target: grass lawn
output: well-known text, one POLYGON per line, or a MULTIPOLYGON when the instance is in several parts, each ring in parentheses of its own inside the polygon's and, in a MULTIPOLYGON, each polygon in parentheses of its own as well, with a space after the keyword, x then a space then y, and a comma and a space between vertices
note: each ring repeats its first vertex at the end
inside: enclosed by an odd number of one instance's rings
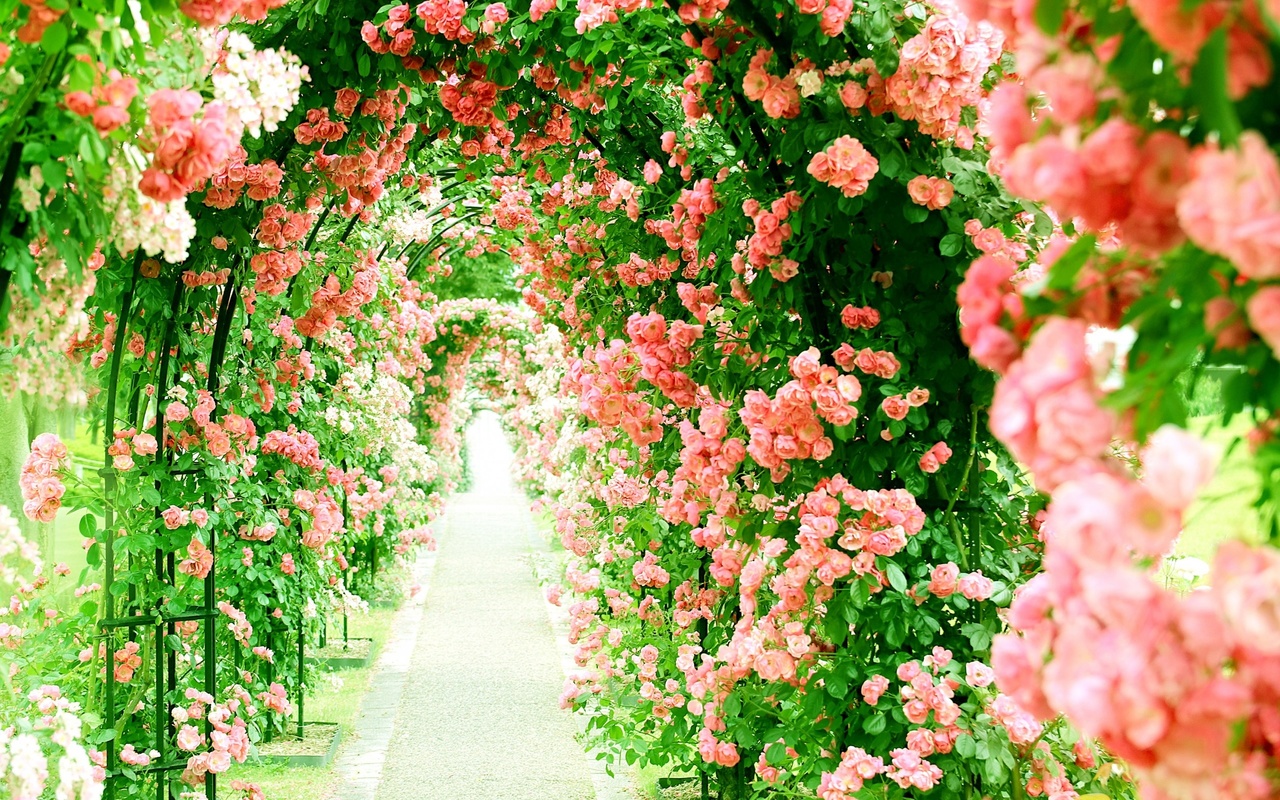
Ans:
POLYGON ((270 800, 324 800, 332 796, 336 789, 337 775, 332 768, 293 767, 279 764, 275 765, 254 766, 246 765, 233 765, 224 780, 238 780, 258 784, 270 800))
MULTIPOLYGON (((304 705, 304 718, 310 721, 339 723, 343 731, 344 748, 350 744, 361 702, 368 690, 372 674, 372 666, 333 672, 319 672, 314 681, 314 686, 304 705)), ((332 765, 324 768, 245 764, 235 766, 229 774, 229 779, 259 783, 268 798, 275 800, 326 800, 334 795, 339 782, 336 771, 332 765)), ((349 635, 354 638, 369 638, 374 640, 374 656, 387 641, 396 611, 390 608, 371 608, 367 614, 354 614, 349 617, 349 635)), ((341 616, 330 621, 330 642, 341 641, 341 616)))
POLYGON ((1227 447, 1233 438, 1244 434, 1250 427, 1250 421, 1242 415, 1224 427, 1213 421, 1190 426, 1204 435, 1225 454, 1210 485, 1203 490, 1199 499, 1187 512, 1182 535, 1177 544, 1177 555, 1195 557, 1210 563, 1219 543, 1233 537, 1255 542, 1259 535, 1258 515, 1253 505, 1257 497, 1259 482, 1246 447, 1242 442, 1228 452, 1227 447))

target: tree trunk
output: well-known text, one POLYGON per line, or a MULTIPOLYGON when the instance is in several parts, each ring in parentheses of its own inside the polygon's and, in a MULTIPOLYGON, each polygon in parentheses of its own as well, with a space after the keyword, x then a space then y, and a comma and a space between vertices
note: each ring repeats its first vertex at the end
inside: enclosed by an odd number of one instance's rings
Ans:
POLYGON ((23 533, 31 539, 37 535, 36 524, 28 520, 22 512, 23 501, 19 485, 19 479, 22 466, 29 452, 29 443, 26 413, 21 396, 10 398, 0 394, 0 504, 6 506, 21 525, 23 533))

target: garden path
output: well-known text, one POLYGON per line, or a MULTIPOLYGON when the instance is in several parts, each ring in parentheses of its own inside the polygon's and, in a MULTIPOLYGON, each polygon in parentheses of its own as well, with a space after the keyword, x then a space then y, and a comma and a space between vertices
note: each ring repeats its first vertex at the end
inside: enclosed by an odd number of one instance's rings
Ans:
POLYGON ((511 453, 495 414, 482 412, 467 433, 474 479, 472 489, 451 499, 445 524, 438 529, 439 549, 385 757, 375 800, 591 800, 596 797, 592 771, 574 735, 578 728, 572 716, 556 706, 564 681, 561 654, 528 558, 534 545, 527 502, 509 480, 511 453))

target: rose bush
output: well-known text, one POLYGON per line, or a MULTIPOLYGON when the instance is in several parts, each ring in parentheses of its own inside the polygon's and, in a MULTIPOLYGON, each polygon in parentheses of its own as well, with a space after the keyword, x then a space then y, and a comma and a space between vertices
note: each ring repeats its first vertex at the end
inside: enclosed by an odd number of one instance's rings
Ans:
POLYGON ((151 763, 181 753, 184 781, 205 791, 303 696, 297 673, 276 663, 387 559, 425 541, 443 496, 462 480, 460 431, 470 412, 469 386, 490 394, 518 442, 520 478, 548 512, 570 559, 551 596, 569 607, 580 669, 563 699, 591 713, 589 729, 625 760, 703 771, 726 797, 941 793, 989 797, 1128 793, 1126 763, 1151 797, 1264 796, 1274 788, 1275 549, 1261 543, 1224 545, 1208 590, 1183 597, 1154 579, 1214 461, 1185 427, 1186 405, 1170 388, 1207 364, 1243 365, 1226 389, 1227 417, 1251 408, 1266 538, 1273 539, 1274 221, 1279 184, 1269 97, 1277 9, 1264 4, 929 3, 762 0, 388 5, 376 10, 354 1, 195 2, 118 17, 109 7, 22 2, 1 45, 0 284, 11 360, 3 388, 47 395, 81 384, 104 435, 104 473, 77 479, 56 439, 37 438, 21 482, 25 513, 48 522, 64 503, 83 512, 89 562, 77 616, 19 590, 11 615, 53 613, 24 631, 11 664, 59 664, 58 687, 14 686, 9 746, 78 702, 83 731, 57 727, 60 748, 83 739, 116 794, 150 791, 151 763), (533 318, 449 286, 501 285, 513 271, 533 318), (67 354, 44 379, 32 374, 56 350, 67 354))

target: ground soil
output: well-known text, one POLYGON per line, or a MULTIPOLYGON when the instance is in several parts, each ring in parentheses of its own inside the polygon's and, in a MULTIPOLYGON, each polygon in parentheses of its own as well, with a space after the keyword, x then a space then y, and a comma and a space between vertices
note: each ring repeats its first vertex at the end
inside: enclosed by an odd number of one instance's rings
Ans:
POLYGON ((271 743, 263 742, 258 744, 258 751, 261 756, 324 756, 328 753, 337 729, 336 724, 322 723, 306 723, 303 728, 304 736, 300 740, 296 735, 296 726, 292 724, 287 727, 288 734, 283 736, 278 733, 271 743))

